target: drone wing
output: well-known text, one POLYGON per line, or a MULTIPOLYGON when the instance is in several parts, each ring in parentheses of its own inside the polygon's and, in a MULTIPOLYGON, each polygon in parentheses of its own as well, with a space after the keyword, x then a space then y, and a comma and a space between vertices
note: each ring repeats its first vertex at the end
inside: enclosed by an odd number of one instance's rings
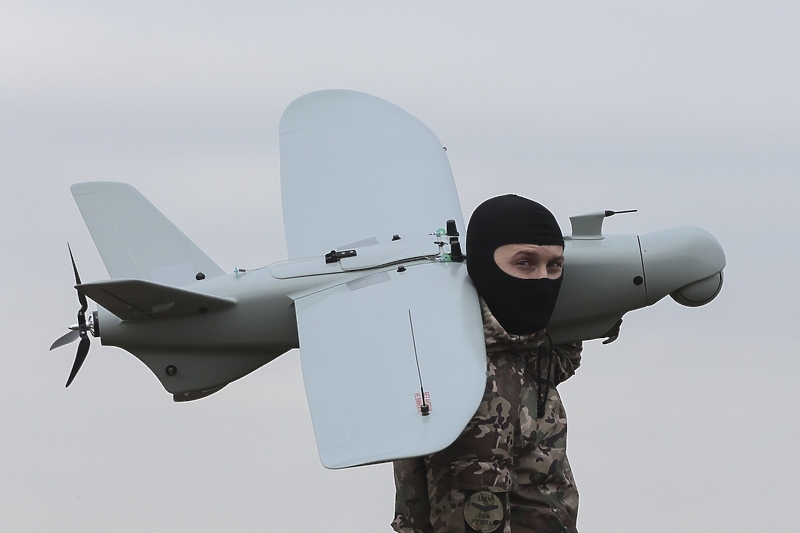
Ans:
POLYGON ((400 243, 425 243, 436 251, 431 234, 452 219, 464 231, 461 207, 445 150, 430 129, 405 111, 379 98, 353 91, 333 90, 312 93, 295 100, 285 111, 280 124, 282 202, 289 258, 320 256, 334 250, 352 250, 353 256, 340 259, 341 270, 352 272, 350 262, 362 264, 364 276, 322 290, 294 296, 304 381, 321 460, 326 467, 338 468, 428 454, 446 447, 459 435, 476 410, 485 386, 486 360, 478 298, 462 263, 440 263, 383 254, 398 236, 400 243))
POLYGON ((455 220, 460 231, 465 228, 457 192, 445 150, 432 131, 416 118, 391 103, 367 94, 343 90, 327 90, 308 94, 297 99, 284 111, 280 125, 281 181, 283 212, 289 258, 316 256, 356 243, 386 243, 394 236, 426 235, 442 227, 449 218, 455 220))
POLYGON ((409 266, 401 272, 394 269, 381 271, 295 300, 303 375, 321 462, 328 468, 339 468, 429 454, 444 448, 458 437, 477 409, 485 387, 486 357, 477 296, 466 274, 465 265, 456 263, 424 263, 409 266), (422 399, 431 411, 423 415, 422 399))

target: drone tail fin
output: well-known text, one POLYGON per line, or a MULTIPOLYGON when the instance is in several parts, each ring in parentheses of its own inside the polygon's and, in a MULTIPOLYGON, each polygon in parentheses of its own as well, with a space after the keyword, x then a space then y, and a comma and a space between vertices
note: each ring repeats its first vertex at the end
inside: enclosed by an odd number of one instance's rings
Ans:
POLYGON ((183 285, 194 281, 200 273, 207 278, 223 275, 223 270, 215 263, 136 189, 129 184, 114 182, 87 182, 72 185, 71 191, 108 272, 112 279, 125 278, 140 279, 173 286, 183 285))

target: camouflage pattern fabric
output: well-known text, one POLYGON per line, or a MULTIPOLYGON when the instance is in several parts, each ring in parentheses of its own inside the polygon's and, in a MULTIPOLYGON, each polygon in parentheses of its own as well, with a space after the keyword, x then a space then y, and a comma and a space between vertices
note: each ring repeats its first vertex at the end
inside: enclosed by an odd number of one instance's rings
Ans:
POLYGON ((566 454, 567 419, 556 385, 572 376, 580 363, 581 344, 554 346, 551 369, 547 370, 548 352, 543 331, 528 335, 513 335, 506 333, 483 303, 482 307, 487 351, 487 386, 479 408, 458 439, 446 449, 429 456, 396 461, 394 465, 396 492, 396 511, 392 526, 397 533, 470 533, 474 531, 501 533, 527 533, 576 532, 578 494, 566 454), (549 378, 550 384, 543 417, 537 419, 537 391, 542 380, 549 378), (498 505, 504 508, 501 515, 498 505))

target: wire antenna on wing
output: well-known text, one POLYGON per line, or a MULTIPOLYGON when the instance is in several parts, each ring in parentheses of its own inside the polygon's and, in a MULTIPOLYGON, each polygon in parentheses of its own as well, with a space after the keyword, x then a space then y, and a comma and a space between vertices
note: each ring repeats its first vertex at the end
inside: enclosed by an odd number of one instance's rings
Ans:
POLYGON ((428 416, 430 412, 430 407, 426 401, 426 396, 423 385, 419 363, 418 355, 415 340, 411 311, 409 308, 408 312, 412 338, 412 342, 414 350, 416 364, 420 385, 421 404, 420 409, 422 416, 428 416))

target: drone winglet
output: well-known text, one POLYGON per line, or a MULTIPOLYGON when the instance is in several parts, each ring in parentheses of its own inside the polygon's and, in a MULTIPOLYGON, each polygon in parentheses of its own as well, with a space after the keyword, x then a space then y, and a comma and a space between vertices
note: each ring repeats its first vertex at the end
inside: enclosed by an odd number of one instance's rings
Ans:
POLYGON ((111 279, 142 279, 175 286, 193 282, 200 273, 205 278, 221 277, 225 272, 151 203, 131 185, 115 182, 86 182, 72 185, 70 189, 111 279))
POLYGON ((205 314, 209 312, 224 310, 235 305, 235 300, 203 294, 188 290, 138 279, 123 279, 81 284, 76 287, 79 293, 88 297, 122 320, 136 320, 205 314))

